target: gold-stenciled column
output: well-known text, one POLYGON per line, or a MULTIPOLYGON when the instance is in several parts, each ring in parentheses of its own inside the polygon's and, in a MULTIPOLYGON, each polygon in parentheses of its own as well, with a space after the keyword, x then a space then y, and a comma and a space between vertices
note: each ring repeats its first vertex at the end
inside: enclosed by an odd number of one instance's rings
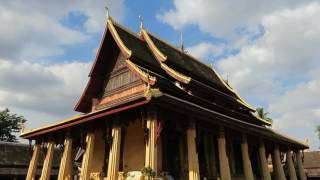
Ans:
POLYGON ((243 164, 244 175, 246 180, 254 180, 252 169, 252 167, 248 151, 248 147, 247 136, 244 132, 242 135, 242 137, 241 148, 243 164))
POLYGON ((157 130, 157 112, 153 110, 149 110, 147 114, 147 120, 148 138, 146 143, 145 166, 145 167, 149 167, 155 172, 157 172, 157 146, 156 142, 157 130))
POLYGON ((50 179, 52 163, 53 159, 54 149, 55 144, 54 143, 50 141, 51 142, 48 142, 47 146, 47 150, 46 157, 45 157, 42 171, 41 175, 40 180, 48 180, 50 179))
POLYGON ((300 180, 305 180, 307 179, 306 176, 303 166, 302 161, 302 155, 301 157, 302 152, 298 151, 299 152, 296 152, 297 161, 298 169, 300 180))
POLYGON ((228 159, 226 152, 226 141, 224 128, 221 126, 219 127, 218 144, 218 150, 220 166, 220 176, 221 180, 231 180, 231 176, 229 164, 228 159))
POLYGON ((119 169, 120 154, 121 142, 121 129, 120 125, 116 124, 114 124, 112 131, 112 144, 109 155, 108 170, 107 176, 107 180, 116 180, 118 179, 119 169))
POLYGON ((189 180, 199 180, 200 178, 199 167, 197 150, 196 149, 196 130, 194 122, 190 122, 189 126, 187 130, 187 138, 188 154, 188 158, 189 176, 189 180))
POLYGON ((269 171, 268 166, 266 154, 265 145, 263 141, 261 140, 260 139, 259 150, 259 154, 261 170, 262 174, 263 180, 271 180, 271 176, 269 171))
POLYGON ((90 176, 90 169, 92 165, 93 162, 92 161, 94 155, 93 152, 94 148, 95 134, 94 132, 88 132, 86 138, 86 150, 83 156, 81 172, 80 177, 81 180, 89 180, 90 176))
POLYGON ((40 144, 39 144, 36 142, 33 148, 33 152, 31 160, 29 166, 27 175, 26 180, 31 180, 35 179, 36 172, 37 168, 38 162, 40 151, 40 144))
POLYGON ((73 141, 71 137, 66 137, 64 141, 64 149, 60 164, 59 172, 58 176, 58 180, 72 179, 73 177, 73 154, 72 145, 73 141))
POLYGON ((275 179, 280 180, 286 180, 283 167, 281 162, 280 155, 279 146, 277 145, 276 144, 273 150, 272 159, 274 175, 275 175, 275 179))

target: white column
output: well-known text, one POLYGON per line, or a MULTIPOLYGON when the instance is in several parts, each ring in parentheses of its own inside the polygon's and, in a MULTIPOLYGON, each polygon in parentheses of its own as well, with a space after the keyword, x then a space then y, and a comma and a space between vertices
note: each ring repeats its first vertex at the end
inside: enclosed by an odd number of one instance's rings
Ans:
POLYGON ((295 169, 292 156, 292 153, 290 149, 288 149, 286 153, 286 160, 288 167, 289 174, 290 178, 290 180, 297 180, 296 172, 295 169))
POLYGON ((280 155, 279 147, 276 145, 275 145, 272 156, 273 167, 274 175, 275 175, 275 179, 280 180, 286 180, 283 167, 281 162, 280 155))
POLYGON ((247 135, 246 134, 242 134, 241 150, 242 152, 243 167, 245 179, 248 180, 254 180, 252 169, 251 163, 249 155, 248 150, 247 135))
POLYGON ((228 158, 226 152, 226 142, 224 129, 221 125, 219 128, 218 145, 218 150, 220 165, 220 174, 221 180, 231 180, 230 168, 229 165, 228 158))
POLYGON ((298 169, 300 180, 305 180, 307 179, 306 176, 303 165, 302 160, 302 155, 300 154, 303 154, 299 151, 297 152, 296 153, 297 161, 298 169))
POLYGON ((270 172, 269 172, 267 160, 266 155, 265 146, 263 141, 261 139, 259 147, 259 153, 260 161, 261 169, 263 180, 271 180, 270 172))

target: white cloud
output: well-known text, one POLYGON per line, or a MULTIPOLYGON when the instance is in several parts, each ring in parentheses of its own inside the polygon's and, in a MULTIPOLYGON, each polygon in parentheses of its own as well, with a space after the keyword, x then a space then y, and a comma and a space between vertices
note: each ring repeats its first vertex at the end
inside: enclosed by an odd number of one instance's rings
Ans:
POLYGON ((204 57, 217 56, 222 54, 225 52, 226 48, 223 44, 215 45, 209 42, 203 42, 194 46, 190 47, 187 48, 187 51, 194 56, 201 59, 206 58, 204 57))
POLYGON ((317 17, 320 15, 320 4, 316 3, 312 3, 292 10, 285 10, 270 14, 263 17, 261 22, 267 32, 258 40, 255 43, 242 47, 240 53, 223 60, 218 64, 219 69, 226 73, 230 74, 233 84, 238 88, 250 95, 255 94, 258 99, 262 93, 269 100, 271 94, 280 94, 286 90, 284 86, 304 80, 312 78, 310 74, 317 72, 320 68, 319 62, 320 32, 320 24, 317 17))
POLYGON ((231 84, 240 90, 241 94, 256 100, 261 100, 269 105, 268 111, 270 111, 275 123, 274 127, 283 131, 294 137, 301 138, 310 138, 311 148, 317 148, 318 141, 315 132, 315 126, 320 123, 320 118, 318 113, 320 108, 320 103, 316 100, 319 95, 320 83, 320 79, 318 75, 320 71, 319 57, 320 37, 320 24, 317 17, 320 16, 320 3, 311 3, 292 9, 286 9, 262 16, 261 23, 267 32, 258 40, 251 44, 242 47, 240 53, 234 56, 229 57, 220 61, 218 66, 221 71, 230 75, 231 84))
POLYGON ((293 89, 288 91, 284 94, 273 101, 271 101, 268 111, 272 112, 274 118, 276 122, 274 128, 284 131, 290 135, 294 136, 300 139, 308 138, 311 146, 314 149, 319 147, 319 142, 320 142, 315 133, 316 126, 320 124, 320 103, 317 97, 320 97, 320 79, 312 80, 306 83, 299 84, 293 89))
POLYGON ((256 32, 261 19, 264 15, 287 8, 293 8, 310 1, 289 0, 275 1, 270 1, 264 0, 260 1, 254 0, 240 0, 236 1, 222 0, 173 0, 174 8, 163 12, 157 15, 159 19, 177 29, 183 28, 188 25, 197 25, 201 31, 210 33, 216 36, 230 36, 236 31, 247 29, 244 31, 256 32))
MULTIPOLYGON (((201 31, 209 33, 213 36, 218 36, 231 40, 230 44, 220 47, 224 52, 237 47, 240 52, 218 61, 217 67, 224 77, 228 76, 231 83, 243 96, 251 102, 264 104, 274 120, 274 127, 281 131, 299 139, 309 138, 313 150, 320 146, 315 131, 315 126, 320 124, 320 104, 317 100, 319 96, 320 82, 320 54, 320 25, 319 21, 320 11, 320 3, 309 1, 238 1, 200 0, 196 1, 174 0, 175 8, 158 15, 161 20, 178 29, 191 24, 198 26, 201 31), (265 31, 257 39, 248 41, 248 37, 256 36, 259 25, 265 31), (246 31, 239 34, 239 29, 246 31), (185 13, 188 9, 190 13, 185 13)), ((208 57, 219 54, 219 47, 209 42, 203 42, 190 48, 190 52, 194 53, 198 57, 208 57)))
MULTIPOLYGON (((46 64, 40 62, 46 61, 46 58, 64 54, 65 48, 85 43, 97 33, 101 33, 105 26, 105 1, 99 0, 80 0, 66 1, 60 0, 52 1, 46 0, 42 1, 34 0, 30 0, 26 2, 22 0, 17 0, 13 1, 5 1, 0 3, 0 109, 8 108, 14 113, 25 116, 28 120, 27 125, 32 128, 65 118, 77 112, 73 112, 73 107, 81 94, 88 79, 87 77, 91 63, 84 63, 71 59, 65 63, 48 61, 46 64), (69 19, 72 13, 85 17, 82 25, 69 19), (63 21, 72 21, 67 23, 63 21)), ((121 20, 125 13, 124 0, 112 0, 107 2, 111 16, 117 20, 121 20)))
POLYGON ((11 109, 15 109, 23 115, 27 117, 31 117, 36 119, 30 119, 29 124, 31 128, 49 121, 43 117, 55 117, 56 120, 65 118, 75 113, 72 108, 81 94, 88 79, 87 75, 91 66, 91 63, 70 62, 52 65, 45 65, 27 62, 23 62, 17 65, 17 64, 4 60, 0 60, 0 103, 2 108, 8 107, 11 109))
MULTIPOLYGON (((85 42, 90 38, 90 33, 101 32, 105 25, 105 7, 104 1, 97 0, 93 0, 57 1, 43 1, 31 0, 27 3, 22 0, 18 0, 16 1, 6 1, 0 4, 0 58, 3 58, 13 60, 32 60, 44 57, 59 55, 63 55, 65 47, 85 42), (80 31, 64 25, 60 22, 67 18, 73 11, 88 18, 84 22, 84 26, 85 32, 80 31)), ((124 8, 123 0, 119 1, 108 1, 111 14, 117 19, 121 19, 124 14, 124 8)))

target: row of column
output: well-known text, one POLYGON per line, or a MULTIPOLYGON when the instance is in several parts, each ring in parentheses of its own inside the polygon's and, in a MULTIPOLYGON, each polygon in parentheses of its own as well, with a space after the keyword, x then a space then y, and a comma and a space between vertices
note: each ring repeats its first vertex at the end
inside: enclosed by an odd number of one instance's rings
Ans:
MULTIPOLYGON (((146 147, 145 166, 149 167, 157 173, 157 121, 156 114, 148 114, 147 122, 148 136, 146 147)), ((196 146, 196 128, 194 123, 191 123, 187 129, 188 166, 189 170, 189 180, 199 180, 200 178, 198 156, 196 146)), ((108 166, 107 179, 112 180, 118 179, 119 169, 121 138, 121 126, 114 126, 112 132, 112 145, 110 149, 108 166)), ((64 142, 64 150, 62 155, 58 177, 58 180, 72 179, 73 169, 73 161, 72 138, 67 137, 64 142)), ((86 150, 83 157, 80 180, 88 180, 96 177, 90 177, 90 169, 94 164, 94 156, 99 156, 93 152, 94 150, 96 135, 95 133, 88 133, 86 139, 86 150)), ((220 125, 219 130, 219 134, 217 139, 218 143, 218 152, 220 171, 220 178, 223 180, 231 180, 230 168, 227 154, 224 128, 220 125)), ((247 135, 243 133, 242 136, 241 150, 243 163, 244 176, 246 180, 254 180, 254 177, 248 149, 247 135)), ((47 142, 47 151, 42 170, 40 180, 49 180, 50 176, 55 143, 51 142, 47 142)), ((280 180, 286 180, 280 157, 280 151, 278 146, 275 146, 272 153, 273 170, 274 170, 275 179, 280 180)), ((264 143, 260 140, 259 149, 259 154, 262 180, 271 180, 266 157, 266 152, 264 143)), ((30 163, 26 180, 33 180, 35 177, 40 150, 40 145, 35 143, 33 154, 30 163)), ((296 180, 297 178, 292 156, 292 152, 289 149, 286 153, 289 174, 291 180, 296 180)), ((297 158, 298 172, 301 180, 306 180, 301 158, 301 152, 296 153, 297 158)))
MULTIPOLYGON (((188 150, 189 174, 189 180, 199 180, 200 178, 198 158, 198 155, 196 151, 196 144, 195 140, 196 136, 196 129, 193 123, 187 130, 188 150)), ((218 152, 220 171, 220 178, 223 180, 231 180, 231 176, 229 162, 227 154, 226 145, 226 141, 224 129, 221 125, 219 128, 218 143, 218 152)), ((254 177, 250 158, 248 148, 247 134, 243 133, 242 136, 241 149, 243 166, 244 174, 244 179, 249 180, 254 180, 254 177)), ((273 167, 274 171, 275 179, 280 180, 286 180, 286 179, 280 156, 280 151, 278 146, 275 146, 273 150, 272 157, 273 167)), ((263 141, 260 141, 259 148, 259 155, 261 171, 262 179, 265 180, 271 180, 271 176, 268 167, 268 162, 267 162, 265 146, 263 141)), ((287 150, 287 164, 288 162, 290 180, 297 180, 297 177, 295 169, 291 150, 287 150)), ((301 180, 306 180, 306 177, 302 163, 301 152, 296 152, 297 158, 298 173, 301 180)))

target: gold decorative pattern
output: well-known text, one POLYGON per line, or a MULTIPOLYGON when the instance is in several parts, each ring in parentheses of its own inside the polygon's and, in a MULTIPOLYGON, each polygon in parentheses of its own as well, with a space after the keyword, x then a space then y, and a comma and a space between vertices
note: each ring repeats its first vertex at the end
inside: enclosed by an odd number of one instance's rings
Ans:
POLYGON ((31 129, 27 131, 22 132, 20 135, 21 137, 34 132, 39 131, 44 129, 53 127, 59 125, 66 123, 70 121, 72 121, 81 117, 85 115, 85 114, 81 115, 78 115, 68 118, 62 120, 55 123, 54 123, 47 125, 43 126, 33 129, 31 129))
POLYGON ((90 173, 90 179, 97 180, 101 180, 102 179, 101 176, 101 172, 94 172, 90 173))
POLYGON ((156 98, 161 96, 164 94, 159 90, 161 89, 155 88, 150 88, 150 86, 149 86, 145 89, 144 96, 149 102, 153 96, 154 97, 156 98))
POLYGON ((144 91, 146 87, 146 85, 144 84, 140 84, 142 85, 135 86, 129 89, 123 91, 116 94, 115 94, 108 96, 104 97, 100 102, 98 106, 99 109, 100 107, 105 105, 111 102, 116 101, 122 98, 127 97, 132 95, 137 94, 144 91))
POLYGON ((181 82, 185 83, 186 84, 190 83, 191 79, 191 78, 180 73, 171 68, 165 64, 163 63, 160 64, 162 69, 166 71, 170 76, 176 79, 181 82))
POLYGON ((109 29, 111 33, 122 53, 125 57, 126 58, 130 58, 132 54, 132 51, 130 50, 126 47, 121 39, 118 34, 113 24, 112 19, 109 18, 107 22, 108 26, 109 29))
POLYGON ((149 36, 146 30, 142 28, 141 31, 141 35, 143 37, 141 38, 145 40, 148 46, 151 50, 154 55, 159 62, 165 62, 167 60, 167 56, 164 55, 155 45, 149 36))
POLYGON ((127 67, 135 73, 140 77, 141 77, 142 80, 151 85, 154 85, 156 81, 156 77, 152 76, 147 73, 143 71, 132 62, 132 61, 128 59, 126 60, 125 60, 127 67))

